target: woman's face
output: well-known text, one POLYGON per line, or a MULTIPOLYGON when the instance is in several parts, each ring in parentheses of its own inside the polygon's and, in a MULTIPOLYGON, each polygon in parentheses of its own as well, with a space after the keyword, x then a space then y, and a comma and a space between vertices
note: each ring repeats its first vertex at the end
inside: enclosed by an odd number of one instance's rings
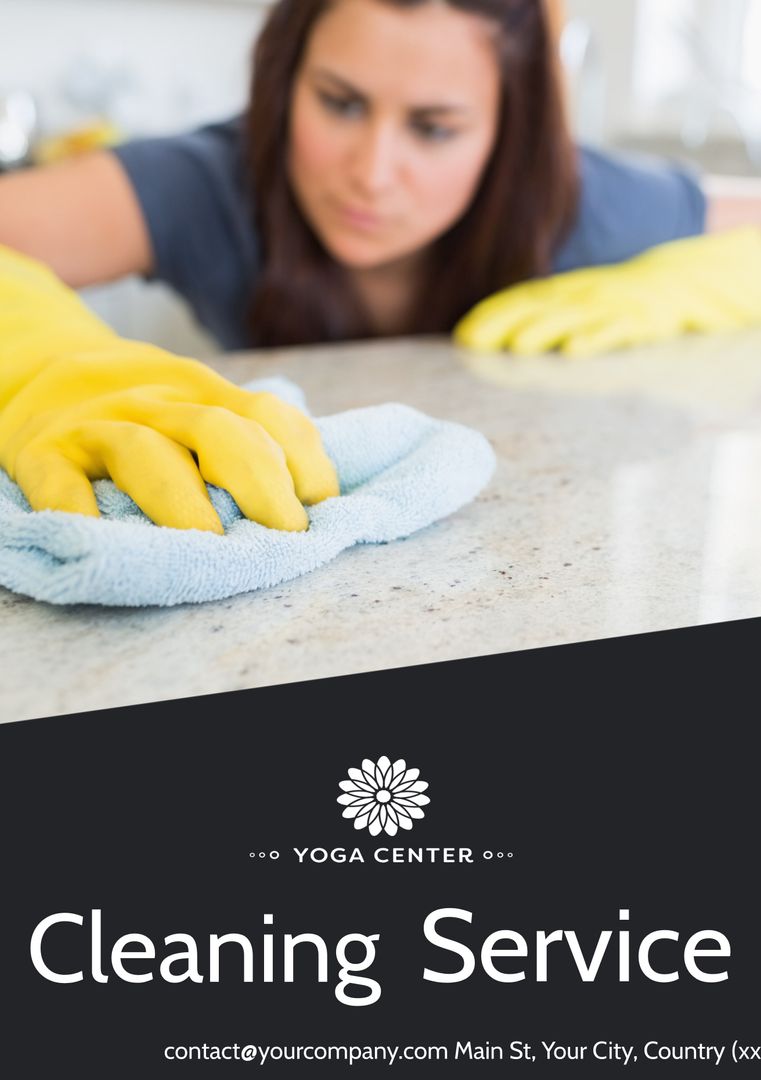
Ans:
POLYGON ((478 16, 461 12, 436 0, 408 10, 379 0, 337 0, 315 25, 294 83, 290 118, 289 177, 300 209, 327 250, 339 261, 355 270, 382 266, 423 250, 461 217, 473 199, 494 144, 498 124, 500 80, 491 23, 478 16))

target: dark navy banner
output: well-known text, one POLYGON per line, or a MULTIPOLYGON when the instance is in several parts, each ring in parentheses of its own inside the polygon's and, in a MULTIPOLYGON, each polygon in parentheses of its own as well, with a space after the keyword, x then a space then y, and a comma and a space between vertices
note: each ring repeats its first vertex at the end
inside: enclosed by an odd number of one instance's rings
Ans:
POLYGON ((757 990, 759 965, 757 678, 761 623, 748 622, 22 723, 0 727, 2 862, 0 897, 0 1069, 5 1077, 224 1076, 499 1076, 532 1077, 688 1076, 757 1072, 761 1061, 757 990))

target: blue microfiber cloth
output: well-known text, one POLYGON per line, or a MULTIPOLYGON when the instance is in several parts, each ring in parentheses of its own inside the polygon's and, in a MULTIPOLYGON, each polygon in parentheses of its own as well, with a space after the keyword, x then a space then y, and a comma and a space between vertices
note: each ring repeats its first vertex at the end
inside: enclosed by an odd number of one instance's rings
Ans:
MULTIPOLYGON (((486 485, 493 472, 496 458, 487 440, 480 433, 454 423, 436 420, 400 403, 353 410, 316 420, 327 452, 337 466, 342 494, 308 509, 310 528, 301 534, 272 530, 243 518, 229 493, 209 485, 209 494, 225 528, 225 536, 194 530, 178 530, 156 526, 108 479, 94 482, 102 519, 54 511, 33 512, 19 488, 0 469, 0 584, 14 591, 55 604, 85 603, 120 606, 163 606, 215 600, 274 585, 313 570, 356 543, 382 543, 405 537, 464 506, 486 485)), ((290 381, 280 378, 256 381, 247 388, 270 391, 305 409, 302 392, 290 381)))

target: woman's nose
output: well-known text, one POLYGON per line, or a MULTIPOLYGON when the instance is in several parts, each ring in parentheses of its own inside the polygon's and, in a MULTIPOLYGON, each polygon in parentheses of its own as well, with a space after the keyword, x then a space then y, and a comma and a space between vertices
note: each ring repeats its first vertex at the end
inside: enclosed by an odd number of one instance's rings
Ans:
POLYGON ((356 186, 364 195, 377 197, 393 186, 398 168, 399 146, 395 131, 390 125, 368 124, 366 128, 359 134, 352 161, 352 177, 356 186))

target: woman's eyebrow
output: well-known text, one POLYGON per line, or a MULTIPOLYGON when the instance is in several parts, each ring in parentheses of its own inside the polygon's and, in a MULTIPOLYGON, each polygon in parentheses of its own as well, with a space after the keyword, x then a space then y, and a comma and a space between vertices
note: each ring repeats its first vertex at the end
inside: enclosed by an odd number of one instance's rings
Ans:
POLYGON ((368 100, 365 94, 348 81, 327 69, 321 68, 316 68, 313 73, 315 77, 327 79, 339 86, 345 91, 355 97, 364 101, 368 100))
POLYGON ((453 103, 449 104, 441 104, 414 106, 409 110, 416 115, 445 114, 458 114, 463 115, 468 113, 472 110, 467 106, 453 103))
MULTIPOLYGON (((410 106, 409 112, 415 116, 437 114, 466 114, 471 111, 468 106, 456 103, 439 103, 437 104, 410 106)), ((330 70, 322 68, 314 69, 314 75, 329 80, 357 99, 365 102, 369 100, 368 95, 359 89, 350 82, 330 70)))

